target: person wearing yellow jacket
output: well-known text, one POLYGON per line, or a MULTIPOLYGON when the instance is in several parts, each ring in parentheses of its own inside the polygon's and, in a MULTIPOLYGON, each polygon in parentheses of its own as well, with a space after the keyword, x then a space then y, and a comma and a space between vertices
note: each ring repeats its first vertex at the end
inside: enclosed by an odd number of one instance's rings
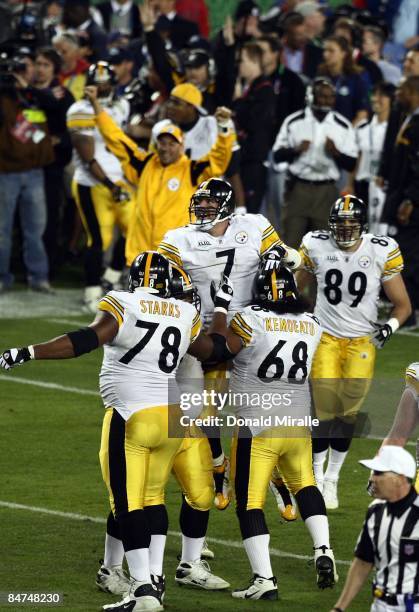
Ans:
POLYGON ((172 124, 165 125, 157 137, 157 153, 151 153, 143 150, 122 131, 102 108, 96 96, 96 87, 90 86, 85 89, 86 96, 91 102, 96 114, 96 123, 110 151, 120 159, 126 179, 137 187, 136 201, 127 233, 126 248, 127 265, 130 265, 139 252, 156 249, 167 231, 187 224, 189 220, 189 202, 198 185, 203 181, 211 177, 221 176, 227 168, 231 158, 233 146, 236 140, 230 110, 224 107, 219 107, 215 114, 219 131, 217 140, 208 154, 201 159, 192 161, 185 155, 183 145, 183 134, 180 128, 172 124))

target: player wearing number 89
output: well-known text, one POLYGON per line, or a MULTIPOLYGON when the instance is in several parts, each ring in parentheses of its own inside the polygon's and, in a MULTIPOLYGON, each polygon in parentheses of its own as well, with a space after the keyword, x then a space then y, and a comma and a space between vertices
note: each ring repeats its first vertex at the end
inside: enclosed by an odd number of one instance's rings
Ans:
POLYGON ((313 441, 315 475, 319 487, 323 492, 327 508, 334 509, 338 507, 337 486, 340 471, 348 451, 354 431, 358 413, 368 391, 374 370, 375 347, 382 348, 392 335, 411 313, 411 305, 400 273, 403 268, 403 260, 397 243, 394 239, 367 233, 366 207, 363 201, 351 195, 338 198, 331 208, 328 231, 310 232, 304 236, 300 251, 303 261, 303 269, 297 275, 299 286, 303 286, 315 276, 317 283, 317 293, 315 313, 320 320, 324 330, 321 341, 313 362, 312 377, 315 381, 313 388, 316 415, 321 421, 320 427, 316 429, 313 441), (381 286, 393 307, 389 320, 381 325, 377 323, 377 305, 381 286), (330 451, 327 470, 324 474, 324 464, 329 447, 330 451))
POLYGON ((269 533, 263 509, 273 469, 278 466, 287 486, 295 497, 302 517, 313 540, 318 588, 331 587, 337 579, 332 552, 330 548, 328 523, 324 501, 316 486, 313 473, 310 428, 304 425, 310 414, 310 391, 308 381, 312 359, 321 336, 321 328, 316 317, 306 311, 307 304, 298 293, 292 272, 288 268, 267 269, 262 260, 256 275, 253 299, 250 306, 235 314, 226 332, 228 349, 235 355, 230 385, 230 392, 239 426, 234 438, 231 454, 231 462, 237 513, 244 545, 254 575, 248 587, 233 591, 233 597, 247 599, 278 599, 276 580, 273 576, 269 553, 269 533))

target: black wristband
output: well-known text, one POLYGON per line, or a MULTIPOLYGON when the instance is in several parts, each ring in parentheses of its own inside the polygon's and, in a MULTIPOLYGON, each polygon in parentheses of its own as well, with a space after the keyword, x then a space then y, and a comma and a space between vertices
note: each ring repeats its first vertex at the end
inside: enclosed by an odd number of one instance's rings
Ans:
POLYGON ((90 352, 98 348, 99 344, 99 339, 94 329, 87 327, 74 331, 68 332, 67 335, 72 343, 75 357, 77 357, 90 352))
POLYGON ((111 190, 112 190, 117 186, 107 177, 104 178, 106 179, 103 179, 102 183, 111 190))

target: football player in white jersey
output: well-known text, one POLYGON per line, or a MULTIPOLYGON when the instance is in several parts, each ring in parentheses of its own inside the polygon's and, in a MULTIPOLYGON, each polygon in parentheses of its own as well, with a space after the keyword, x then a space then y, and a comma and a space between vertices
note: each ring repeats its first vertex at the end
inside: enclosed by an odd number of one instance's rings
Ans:
MULTIPOLYGON (((232 314, 248 304, 252 297, 250 280, 255 275, 260 259, 271 250, 277 250, 289 266, 297 268, 301 260, 297 251, 286 246, 268 220, 261 214, 234 214, 235 205, 232 187, 227 181, 217 178, 211 178, 201 184, 191 199, 190 210, 190 225, 168 231, 159 247, 159 251, 166 255, 170 261, 182 267, 190 274, 202 300, 201 316, 205 328, 212 322, 213 303, 210 291, 211 282, 217 281, 222 273, 231 279, 234 286, 234 294, 230 307, 232 314)), ((224 455, 217 432, 209 432, 214 465, 216 492, 215 502, 218 509, 225 509, 229 502, 225 484, 228 462, 224 455)), ((227 375, 227 366, 208 369, 205 375, 208 385, 220 386, 227 375)), ((191 363, 189 367, 194 368, 193 376, 203 376, 200 364, 191 363)))
POLYGON ((304 287, 314 275, 317 282, 315 314, 321 321, 324 332, 313 362, 312 374, 315 409, 321 425, 313 442, 315 476, 319 487, 323 492, 327 509, 338 508, 337 485, 341 468, 347 455, 354 432, 358 413, 368 391, 374 370, 375 347, 382 348, 411 312, 410 301, 401 275, 403 260, 398 244, 394 239, 367 233, 367 212, 364 202, 350 194, 338 199, 331 208, 328 231, 314 231, 304 235, 300 252, 303 259, 303 269, 297 273, 299 286, 304 287), (393 306, 389 320, 381 325, 377 323, 377 305, 381 287, 393 306), (330 451, 327 469, 324 474, 324 465, 330 445, 330 451))
MULTIPOLYGON (((111 245, 115 225, 120 228, 122 235, 115 246, 113 257, 103 276, 104 284, 110 287, 118 282, 125 263, 125 237, 133 206, 133 189, 125 181, 120 161, 105 147, 105 142, 96 125, 95 113, 89 100, 82 99, 72 104, 67 113, 67 124, 74 148, 74 157, 75 171, 72 189, 87 236, 87 245, 85 261, 86 286, 85 293, 85 309, 90 312, 96 312, 98 301, 103 293, 101 283, 103 254, 111 245)), ((129 104, 124 98, 116 99, 114 95, 115 74, 107 62, 98 62, 89 68, 87 84, 97 86, 101 104, 119 126, 123 126, 127 122, 129 113, 129 104)))
MULTIPOLYGON (((333 586, 337 579, 333 553, 330 548, 328 520, 324 500, 315 483, 312 466, 311 435, 309 424, 311 399, 308 381, 313 357, 321 336, 321 327, 316 317, 306 311, 307 303, 299 295, 292 272, 286 267, 272 267, 262 260, 254 281, 254 298, 250 305, 235 314, 226 333, 228 350, 235 355, 229 393, 238 420, 232 448, 231 459, 236 506, 243 542, 253 573, 249 586, 232 592, 234 598, 274 600, 278 598, 277 583, 272 571, 269 552, 269 532, 264 515, 263 508, 273 469, 277 465, 288 486, 295 497, 302 517, 313 541, 318 586, 322 589, 333 586)), ((217 325, 217 332, 223 333, 217 325)), ((228 319, 224 316, 225 327, 228 319)))
MULTIPOLYGON (((176 454, 182 442, 183 434, 179 428, 179 390, 175 378, 179 362, 187 351, 201 358, 220 359, 226 339, 216 333, 210 336, 199 333, 201 326, 200 317, 193 305, 170 297, 171 263, 163 256, 155 252, 147 252, 139 255, 131 265, 128 292, 112 291, 100 300, 97 316, 90 326, 64 335, 44 343, 4 351, 0 357, 0 367, 8 369, 34 359, 60 359, 77 357, 104 345, 104 355, 100 376, 100 391, 105 407, 100 454, 102 474, 108 489, 111 508, 119 524, 124 550, 131 576, 130 592, 124 600, 103 608, 117 611, 162 610, 162 593, 151 583, 149 550, 152 534, 161 535, 167 527, 167 514, 164 504, 164 489, 176 454)), ((224 307, 229 306, 222 288, 216 293, 215 304, 224 307)), ((160 565, 164 562, 162 546, 160 565)))

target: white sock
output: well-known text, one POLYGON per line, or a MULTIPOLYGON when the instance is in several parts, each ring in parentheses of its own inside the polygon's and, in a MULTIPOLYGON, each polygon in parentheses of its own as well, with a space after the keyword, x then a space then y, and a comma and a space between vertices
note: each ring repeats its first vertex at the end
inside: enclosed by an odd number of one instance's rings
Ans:
POLYGON ((316 482, 322 482, 324 478, 324 464, 327 456, 328 448, 324 451, 318 452, 313 454, 313 469, 316 482))
POLYGON ((242 541, 247 554, 253 573, 265 578, 271 578, 273 575, 270 558, 269 549, 270 534, 262 534, 264 535, 253 536, 242 541))
POLYGON ((328 519, 326 515, 316 515, 308 517, 305 521, 305 524, 312 538, 314 547, 317 548, 321 546, 326 546, 330 549, 329 528, 328 519))
POLYGON ((213 466, 216 467, 222 466, 224 462, 224 458, 225 458, 224 452, 222 452, 217 458, 213 458, 213 466))
POLYGON ((124 554, 124 550, 122 541, 106 533, 105 542, 104 563, 103 561, 104 566, 108 568, 115 567, 121 567, 123 562, 124 554))
POLYGON ((330 451, 328 466, 324 477, 325 479, 337 481, 339 478, 339 474, 346 457, 349 451, 341 452, 331 448, 330 451))
POLYGON ((182 535, 182 551, 181 562, 191 562, 196 561, 201 559, 201 554, 205 538, 204 537, 198 538, 193 538, 182 535))
POLYGON ((166 536, 161 534, 155 534, 151 535, 151 539, 149 551, 149 558, 150 572, 158 576, 163 576, 163 562, 166 539, 166 536))
POLYGON ((134 549, 124 553, 126 557, 130 573, 131 578, 136 581, 143 582, 151 582, 150 574, 149 557, 149 548, 143 548, 139 549, 134 549))

